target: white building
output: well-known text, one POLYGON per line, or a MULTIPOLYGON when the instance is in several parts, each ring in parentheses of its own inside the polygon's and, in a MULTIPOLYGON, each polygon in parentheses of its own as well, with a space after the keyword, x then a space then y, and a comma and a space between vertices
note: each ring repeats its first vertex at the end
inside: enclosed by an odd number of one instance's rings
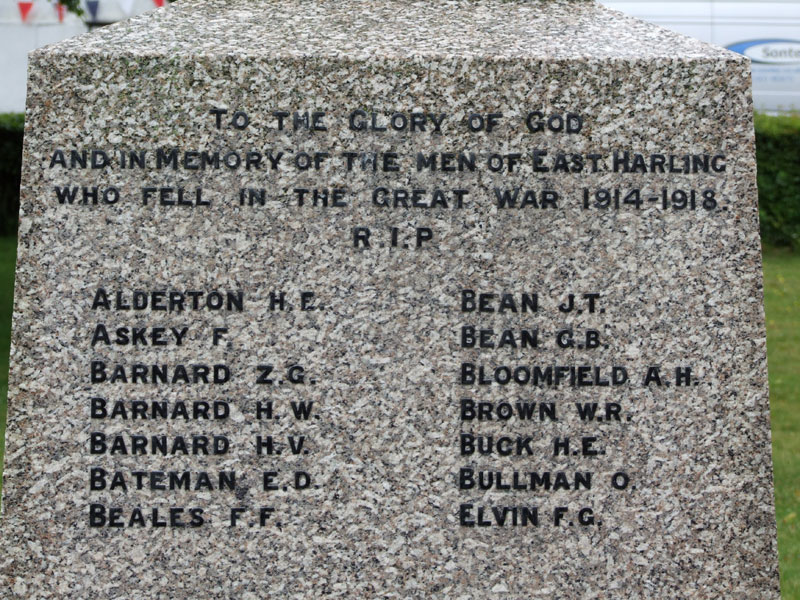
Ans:
MULTIPOLYGON (((0 96, 0 112, 23 112, 25 104, 27 57, 28 52, 42 46, 88 31, 89 27, 79 18, 65 11, 60 14, 55 1, 39 0, 21 3, 15 0, 0 0, 0 96)), ((95 3, 83 0, 85 18, 88 23, 105 24, 114 22, 157 7, 155 0, 99 0, 95 3), (90 6, 95 9, 93 14, 90 6)))
POLYGON ((677 0, 655 1, 601 0, 604 5, 682 33, 747 55, 752 61, 754 103, 757 109, 768 111, 800 111, 800 0, 753 1, 749 0, 707 0, 683 1, 677 0))
MULTIPOLYGON (((653 1, 601 0, 605 5, 685 34, 746 54, 752 59, 754 98, 757 109, 772 111, 800 110, 800 0, 753 1, 749 0, 675 0, 653 1)), ((2 49, 0 53, 0 74, 3 84, 0 88, 0 112, 24 111, 27 53, 36 48, 87 31, 87 26, 76 16, 66 13, 61 23, 55 4, 47 0, 35 0, 26 4, 31 5, 23 23, 20 3, 15 0, 0 0, 0 37, 2 49)), ((165 0, 83 0, 87 21, 91 24, 111 23, 154 8, 165 0)))

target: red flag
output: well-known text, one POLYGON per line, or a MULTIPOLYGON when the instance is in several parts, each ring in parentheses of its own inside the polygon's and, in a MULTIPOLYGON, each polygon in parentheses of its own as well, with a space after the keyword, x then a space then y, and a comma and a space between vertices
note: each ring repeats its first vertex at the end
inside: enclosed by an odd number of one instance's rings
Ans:
POLYGON ((63 23, 65 14, 65 7, 62 3, 57 3, 55 6, 58 16, 59 22, 63 23))
POLYGON ((163 7, 165 3, 165 0, 153 0, 153 1, 157 7, 163 7))
POLYGON ((18 5, 21 16, 23 22, 27 22, 26 21, 33 6, 33 2, 29 1, 19 1, 18 5))

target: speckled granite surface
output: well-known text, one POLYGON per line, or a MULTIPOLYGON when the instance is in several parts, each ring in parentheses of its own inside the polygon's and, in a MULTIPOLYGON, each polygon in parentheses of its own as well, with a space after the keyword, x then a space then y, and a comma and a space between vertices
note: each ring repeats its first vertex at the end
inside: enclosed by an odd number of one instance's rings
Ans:
POLYGON ((197 598, 778 599, 778 585, 749 67, 745 59, 585 2, 268 2, 189 1, 36 52, 31 56, 3 503, 0 587, 8 598, 142 599, 197 598), (134 454, 135 436, 144 436, 144 454, 134 454))

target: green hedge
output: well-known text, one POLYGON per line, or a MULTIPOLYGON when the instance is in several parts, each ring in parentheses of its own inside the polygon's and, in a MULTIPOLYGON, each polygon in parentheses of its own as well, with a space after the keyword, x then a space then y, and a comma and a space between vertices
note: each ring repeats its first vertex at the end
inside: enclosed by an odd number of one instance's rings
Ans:
POLYGON ((19 202, 20 172, 21 167, 23 128, 23 114, 11 113, 9 114, 0 114, 0 235, 16 235, 17 229, 19 202))
POLYGON ((795 249, 800 248, 800 116, 769 116, 758 113, 755 118, 758 179, 762 242, 774 246, 787 246, 795 249))
MULTIPOLYGON (((768 245, 800 248, 800 116, 771 116, 757 113, 755 119, 762 242, 768 245)), ((0 114, 0 235, 16 234, 17 224, 23 121, 23 114, 0 114)))

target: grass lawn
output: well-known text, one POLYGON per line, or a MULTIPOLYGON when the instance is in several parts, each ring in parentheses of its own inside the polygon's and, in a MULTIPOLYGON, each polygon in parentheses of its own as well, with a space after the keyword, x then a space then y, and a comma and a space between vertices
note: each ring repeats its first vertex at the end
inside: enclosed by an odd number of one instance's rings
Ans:
POLYGON ((781 572, 782 599, 787 600, 800 600, 800 397, 797 392, 800 388, 800 255, 774 250, 766 250, 764 264, 766 313, 767 317, 768 352, 776 504, 781 572))
MULTIPOLYGON (((768 342, 770 392, 772 418, 774 463, 782 594, 783 600, 800 600, 800 395, 800 304, 800 255, 772 249, 765 251, 764 268, 768 342)), ((10 328, 16 248, 16 238, 0 238, 0 462, 2 458, 5 418, 10 328)))

